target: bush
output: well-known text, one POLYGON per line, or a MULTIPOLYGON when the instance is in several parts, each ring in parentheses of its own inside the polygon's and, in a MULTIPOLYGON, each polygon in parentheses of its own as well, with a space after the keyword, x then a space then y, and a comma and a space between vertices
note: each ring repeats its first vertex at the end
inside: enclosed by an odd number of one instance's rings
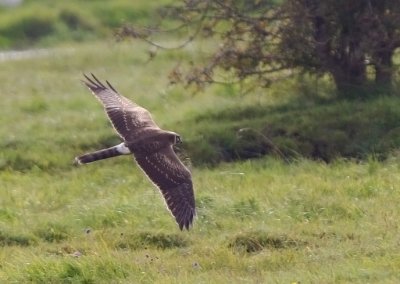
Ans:
POLYGON ((37 41, 42 38, 49 35, 55 31, 56 16, 52 12, 43 10, 39 10, 33 9, 21 14, 16 17, 6 17, 0 25, 0 32, 4 38, 8 39, 11 42, 16 46, 20 46, 26 44, 30 44, 37 41))
POLYGON ((65 8, 60 11, 59 15, 59 19, 71 30, 82 30, 93 31, 95 26, 95 25, 89 15, 84 15, 79 11, 73 8, 65 8))

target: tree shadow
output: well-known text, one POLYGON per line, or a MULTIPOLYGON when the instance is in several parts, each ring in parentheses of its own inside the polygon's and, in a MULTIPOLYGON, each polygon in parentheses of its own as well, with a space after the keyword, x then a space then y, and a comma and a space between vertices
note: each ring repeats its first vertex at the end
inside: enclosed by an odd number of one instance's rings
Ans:
POLYGON ((257 105, 226 109, 222 111, 204 113, 189 121, 183 122, 192 126, 186 128, 192 131, 186 134, 187 138, 183 148, 191 158, 193 163, 199 165, 205 164, 210 165, 225 161, 229 161, 261 157, 267 155, 275 155, 285 159, 303 157, 321 160, 328 162, 339 157, 363 159, 371 155, 381 159, 386 158, 389 153, 400 146, 400 99, 396 97, 381 97, 376 99, 362 100, 345 100, 331 101, 295 100, 283 105, 275 106, 267 106, 257 105))

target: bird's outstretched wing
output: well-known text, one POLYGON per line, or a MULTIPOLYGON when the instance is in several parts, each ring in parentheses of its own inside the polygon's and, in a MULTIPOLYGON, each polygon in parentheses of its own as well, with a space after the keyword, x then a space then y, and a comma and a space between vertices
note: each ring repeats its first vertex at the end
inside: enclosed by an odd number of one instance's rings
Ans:
POLYGON ((138 164, 150 179, 160 190, 170 211, 175 218, 181 230, 184 228, 189 229, 195 215, 195 202, 193 188, 190 171, 184 166, 175 153, 171 145, 162 149, 161 150, 150 155, 145 155, 138 153, 134 153, 134 156, 138 164))
POLYGON ((145 108, 141 107, 118 93, 114 87, 106 80, 107 86, 101 82, 92 74, 92 78, 91 78, 84 74, 86 81, 83 81, 85 84, 100 101, 103 105, 106 112, 109 118, 117 132, 124 140, 129 140, 129 138, 135 135, 135 132, 145 127, 149 127, 158 128, 151 115, 145 108))

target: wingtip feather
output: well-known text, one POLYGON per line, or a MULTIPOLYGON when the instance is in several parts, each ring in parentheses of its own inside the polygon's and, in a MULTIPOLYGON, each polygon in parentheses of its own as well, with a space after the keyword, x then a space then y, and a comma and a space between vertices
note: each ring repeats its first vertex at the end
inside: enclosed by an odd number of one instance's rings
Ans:
POLYGON ((110 82, 106 80, 107 85, 111 88, 110 89, 117 93, 118 93, 116 89, 109 83, 110 82))
POLYGON ((100 87, 105 88, 106 88, 102 82, 92 73, 91 74, 93 78, 97 83, 100 87))
POLYGON ((106 82, 107 86, 102 83, 93 73, 90 73, 91 77, 84 73, 83 74, 83 75, 87 81, 83 80, 81 80, 91 91, 95 91, 98 89, 110 89, 116 93, 118 94, 117 90, 106 80, 106 82))
POLYGON ((180 230, 182 231, 185 229, 189 231, 193 226, 193 222, 195 215, 195 211, 194 213, 192 209, 190 209, 190 212, 188 217, 185 216, 185 217, 178 220, 178 217, 176 220, 180 230))

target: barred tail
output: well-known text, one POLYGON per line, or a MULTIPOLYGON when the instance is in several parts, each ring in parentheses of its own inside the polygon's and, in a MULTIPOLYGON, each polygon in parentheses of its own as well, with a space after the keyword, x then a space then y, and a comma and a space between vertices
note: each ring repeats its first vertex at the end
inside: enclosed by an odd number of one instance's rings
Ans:
POLYGON ((90 163, 95 161, 109 158, 125 154, 128 154, 123 152, 119 150, 119 145, 108 148, 82 155, 75 158, 75 163, 78 164, 85 164, 90 163))

